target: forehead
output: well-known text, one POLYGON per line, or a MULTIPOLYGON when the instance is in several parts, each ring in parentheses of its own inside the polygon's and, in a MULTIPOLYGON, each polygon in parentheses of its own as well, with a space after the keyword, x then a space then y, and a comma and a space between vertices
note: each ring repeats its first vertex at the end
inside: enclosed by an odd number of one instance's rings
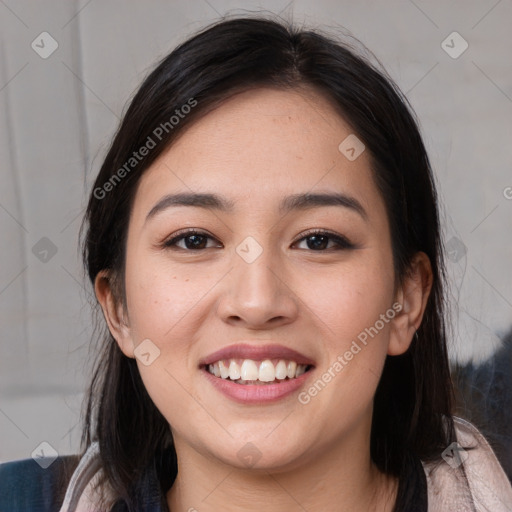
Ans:
POLYGON ((215 192, 235 202, 235 209, 244 207, 255 211, 279 206, 283 195, 322 191, 345 192, 358 198, 365 208, 379 199, 372 175, 369 156, 364 150, 359 157, 351 161, 339 149, 340 144, 350 136, 354 136, 352 129, 339 114, 331 102, 313 91, 282 90, 263 88, 244 92, 233 96, 189 126, 143 175, 138 187, 134 208, 141 213, 147 213, 155 201, 170 192, 215 192))

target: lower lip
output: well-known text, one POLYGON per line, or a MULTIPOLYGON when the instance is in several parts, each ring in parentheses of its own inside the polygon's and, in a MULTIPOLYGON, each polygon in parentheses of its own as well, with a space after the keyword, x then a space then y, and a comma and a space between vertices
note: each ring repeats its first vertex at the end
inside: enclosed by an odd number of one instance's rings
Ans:
POLYGON ((275 402, 290 395, 303 386, 305 382, 309 377, 313 370, 311 369, 300 376, 293 379, 280 381, 274 384, 255 385, 247 384, 238 384, 233 381, 214 376, 207 369, 202 369, 202 373, 204 373, 207 379, 222 393, 226 396, 240 403, 248 404, 249 403, 268 403, 275 402))

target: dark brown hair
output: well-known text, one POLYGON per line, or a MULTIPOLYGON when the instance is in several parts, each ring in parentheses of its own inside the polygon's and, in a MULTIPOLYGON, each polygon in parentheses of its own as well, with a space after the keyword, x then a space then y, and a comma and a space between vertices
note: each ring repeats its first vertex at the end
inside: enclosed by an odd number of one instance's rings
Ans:
MULTIPOLYGON (((82 228, 87 225, 83 247, 84 264, 92 284, 100 270, 108 270, 118 299, 124 303, 124 261, 130 210, 140 178, 157 157, 193 122, 234 94, 253 88, 266 86, 284 89, 311 88, 331 101, 364 144, 371 158, 373 175, 385 202, 390 224, 395 275, 399 283, 407 273, 412 256, 421 250, 431 259, 433 285, 422 323, 408 351, 400 356, 387 357, 375 398, 371 440, 371 456, 377 466, 386 473, 398 476, 406 486, 413 458, 429 461, 439 460, 442 452, 455 438, 452 411, 453 395, 446 344, 443 289, 445 277, 436 189, 430 163, 411 107, 391 78, 353 45, 316 30, 299 29, 290 23, 260 16, 221 20, 195 34, 166 56, 145 79, 129 105, 93 186, 82 228), (146 143, 150 136, 157 145, 134 166, 125 166, 134 153, 146 143), (169 122, 182 105, 196 105, 175 124, 169 122), (163 124, 167 127, 156 141, 155 129, 163 124)), ((145 466, 168 447, 175 466, 176 459, 168 423, 152 402, 141 380, 135 360, 124 356, 103 322, 105 331, 89 389, 82 441, 84 450, 94 440, 98 440, 105 477, 119 498, 125 501, 131 510, 137 509, 131 489, 145 466)))

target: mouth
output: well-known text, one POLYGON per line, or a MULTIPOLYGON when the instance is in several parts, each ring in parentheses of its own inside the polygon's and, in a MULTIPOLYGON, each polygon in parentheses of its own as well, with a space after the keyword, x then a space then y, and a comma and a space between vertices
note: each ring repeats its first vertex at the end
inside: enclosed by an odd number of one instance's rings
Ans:
POLYGON ((242 385, 269 385, 296 379, 313 368, 312 364, 300 364, 293 360, 279 359, 265 359, 261 360, 247 359, 222 359, 200 367, 205 371, 218 378, 233 382, 242 385))
POLYGON ((227 397, 240 403, 249 404, 260 404, 274 402, 290 396, 304 386, 315 366, 314 360, 290 348, 280 345, 255 345, 243 343, 229 346, 215 352, 199 361, 199 368, 208 381, 219 391, 227 397))

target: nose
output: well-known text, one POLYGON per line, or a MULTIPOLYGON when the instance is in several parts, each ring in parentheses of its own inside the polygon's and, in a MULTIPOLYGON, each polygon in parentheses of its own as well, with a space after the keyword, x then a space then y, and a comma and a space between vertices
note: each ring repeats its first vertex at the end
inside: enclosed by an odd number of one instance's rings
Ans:
POLYGON ((295 320, 298 314, 299 299, 294 293, 290 272, 285 269, 286 263, 270 250, 263 250, 256 260, 249 263, 237 254, 233 257, 234 267, 224 282, 225 287, 217 309, 218 314, 224 322, 250 329, 263 329, 287 324, 295 320))

